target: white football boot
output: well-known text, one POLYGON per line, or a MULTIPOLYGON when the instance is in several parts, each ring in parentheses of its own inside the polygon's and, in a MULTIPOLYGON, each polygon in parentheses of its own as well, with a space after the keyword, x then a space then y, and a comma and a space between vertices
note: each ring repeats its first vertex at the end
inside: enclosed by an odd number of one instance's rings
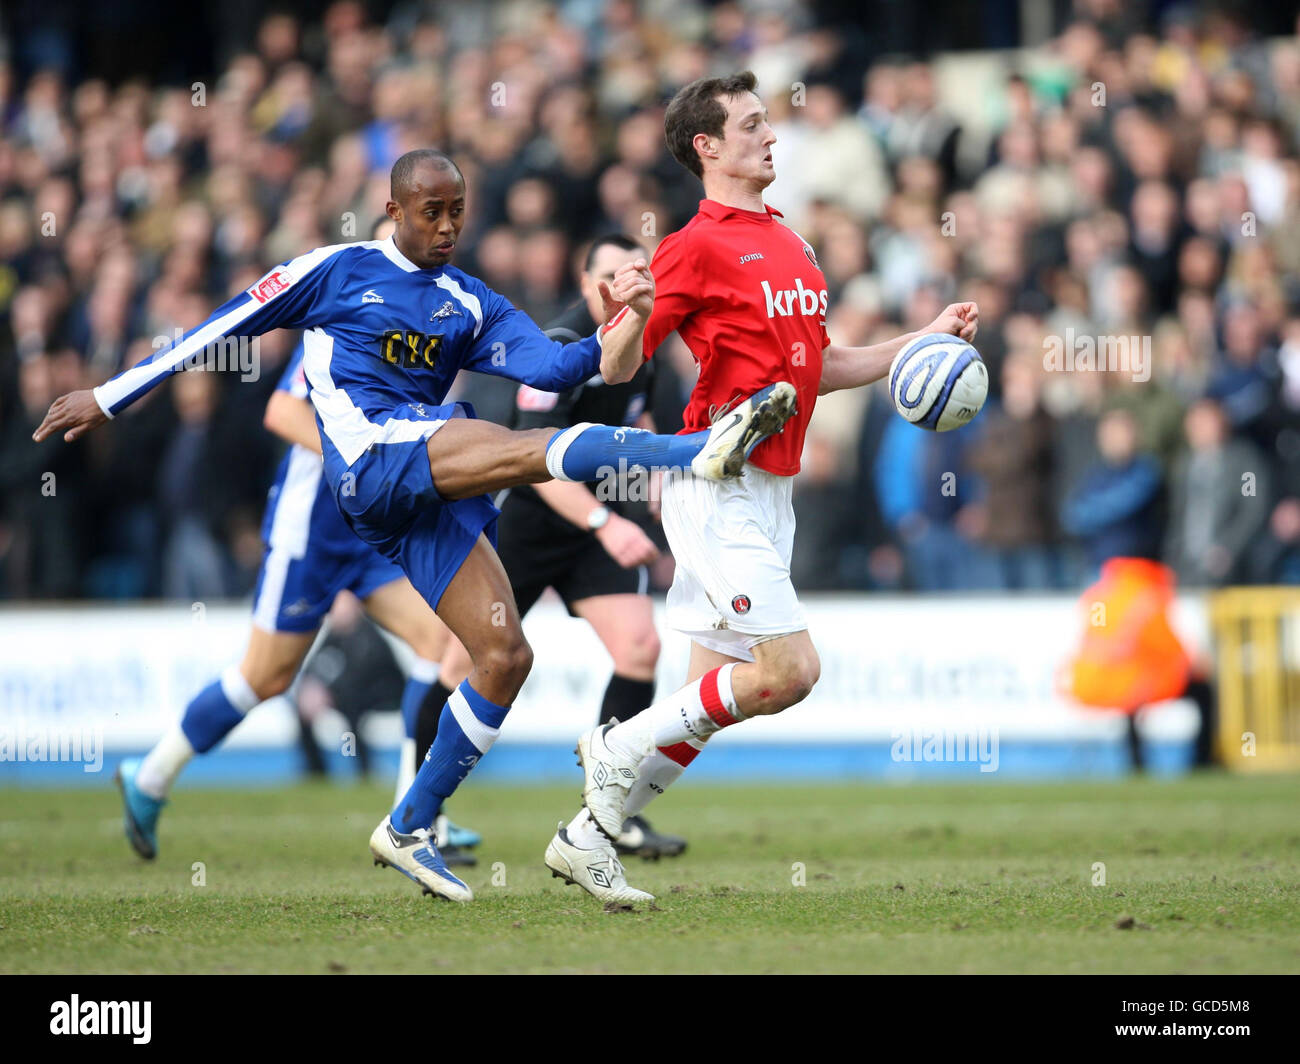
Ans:
POLYGON ((579 886, 599 901, 626 904, 654 901, 654 896, 628 885, 623 867, 613 847, 606 843, 595 849, 581 849, 570 842, 562 824, 546 849, 545 862, 553 876, 579 886))
POLYGON ((579 738, 575 752, 584 771, 583 801, 599 830, 611 840, 617 839, 621 833, 625 817, 623 812, 630 788, 639 777, 639 765, 650 753, 649 748, 637 757, 631 757, 605 744, 605 733, 614 726, 612 722, 597 726, 579 738))
POLYGON ((722 413, 712 425, 709 438, 691 463, 691 471, 697 476, 712 480, 720 480, 739 476, 750 453, 764 439, 782 430, 787 421, 796 413, 796 390, 790 382, 781 381, 760 390, 733 408, 722 413))
POLYGON ((468 885, 451 873, 436 846, 429 830, 419 829, 410 834, 401 834, 393 828, 390 817, 386 816, 373 832, 370 841, 370 850, 376 864, 393 868, 410 878, 423 888, 423 892, 452 901, 463 903, 473 901, 473 893, 468 885))

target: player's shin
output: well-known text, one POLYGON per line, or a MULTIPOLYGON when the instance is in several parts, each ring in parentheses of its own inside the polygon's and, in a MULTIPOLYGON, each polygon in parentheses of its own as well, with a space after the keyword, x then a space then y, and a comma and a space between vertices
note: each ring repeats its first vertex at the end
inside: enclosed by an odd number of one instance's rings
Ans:
POLYGON ((746 719, 736 703, 730 679, 736 663, 729 663, 706 673, 700 678, 647 708, 631 720, 615 726, 604 737, 609 747, 629 753, 651 746, 661 749, 670 748, 693 739, 703 740, 716 731, 746 719))
POLYGON ((709 433, 705 431, 679 436, 657 435, 646 430, 589 423, 581 423, 556 433, 547 445, 546 468, 555 480, 582 482, 596 481, 623 474, 634 469, 687 469, 708 439, 709 433))
POLYGON ((708 738, 693 738, 671 746, 657 748, 640 766, 639 777, 630 789, 625 806, 625 815, 630 818, 639 815, 649 803, 664 793, 666 789, 678 780, 690 764, 704 748, 708 738))
POLYGON ((166 798, 177 777, 194 754, 206 753, 218 744, 260 700, 237 666, 232 664, 222 674, 221 678, 205 687, 187 706, 179 724, 168 731, 143 759, 135 775, 135 785, 152 798, 166 798))
POLYGON ((472 688, 467 679, 452 693, 440 718, 437 737, 405 796, 399 800, 391 815, 391 822, 395 830, 403 834, 431 827, 444 802, 455 790, 496 740, 509 708, 492 703, 472 688))

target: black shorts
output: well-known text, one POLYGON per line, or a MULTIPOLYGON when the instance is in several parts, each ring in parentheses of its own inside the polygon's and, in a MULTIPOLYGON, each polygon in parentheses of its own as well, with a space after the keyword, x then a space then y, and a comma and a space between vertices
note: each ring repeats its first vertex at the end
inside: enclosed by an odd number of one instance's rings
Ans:
POLYGON ((646 565, 623 569, 604 549, 594 534, 584 533, 570 525, 539 501, 530 501, 511 492, 500 505, 497 550, 510 581, 521 617, 527 613, 548 587, 554 588, 572 616, 574 604, 588 598, 613 595, 648 593, 649 575, 646 565))

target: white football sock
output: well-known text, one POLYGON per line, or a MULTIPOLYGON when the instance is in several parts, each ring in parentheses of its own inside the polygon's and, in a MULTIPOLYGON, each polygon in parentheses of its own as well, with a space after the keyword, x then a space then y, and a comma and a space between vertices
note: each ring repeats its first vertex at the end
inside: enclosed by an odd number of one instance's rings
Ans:
POLYGON ((569 823, 564 830, 570 842, 575 846, 581 849, 597 849, 609 844, 609 841, 596 825, 588 810, 584 806, 580 811, 569 823))
POLYGON ((615 726, 605 734, 605 743, 630 757, 636 757, 649 746, 668 747, 693 739, 704 739, 722 728, 746 719, 737 707, 731 684, 731 674, 737 663, 729 663, 710 672, 642 711, 629 721, 615 726))
MULTIPOLYGON (((686 766, 671 758, 660 749, 656 749, 639 767, 639 776, 630 789, 625 805, 625 816, 629 818, 638 815, 646 806, 680 778, 686 766)), ((686 742, 698 751, 703 749, 706 740, 691 739, 686 742)))
POLYGON ((196 753, 177 721, 162 737, 142 761, 136 776, 136 786, 147 795, 156 799, 166 799, 179 773, 196 753))
MULTIPOLYGON (((136 785, 146 794, 157 799, 166 798, 180 772, 196 752, 182 728, 183 718, 168 731, 142 761, 136 777, 136 785)), ((236 664, 230 664, 221 674, 218 680, 222 694, 231 708, 245 715, 261 701, 236 664)), ((185 713, 195 704, 192 700, 185 713)))

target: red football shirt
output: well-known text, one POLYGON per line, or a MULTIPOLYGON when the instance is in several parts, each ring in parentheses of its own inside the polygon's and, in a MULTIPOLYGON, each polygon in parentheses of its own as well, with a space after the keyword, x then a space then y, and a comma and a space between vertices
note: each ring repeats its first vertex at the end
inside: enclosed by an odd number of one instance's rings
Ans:
POLYGON ((749 459, 758 467, 779 476, 798 473, 806 429, 818 394, 824 347, 830 342, 826 330, 828 288, 811 248, 792 229, 774 219, 781 214, 770 206, 762 213, 739 209, 704 199, 694 219, 661 242, 650 264, 656 287, 654 310, 645 330, 643 352, 647 359, 671 331, 677 330, 699 363, 700 374, 684 413, 684 433, 709 428, 714 413, 779 380, 789 380, 797 390, 798 411, 781 433, 759 444, 749 459))

